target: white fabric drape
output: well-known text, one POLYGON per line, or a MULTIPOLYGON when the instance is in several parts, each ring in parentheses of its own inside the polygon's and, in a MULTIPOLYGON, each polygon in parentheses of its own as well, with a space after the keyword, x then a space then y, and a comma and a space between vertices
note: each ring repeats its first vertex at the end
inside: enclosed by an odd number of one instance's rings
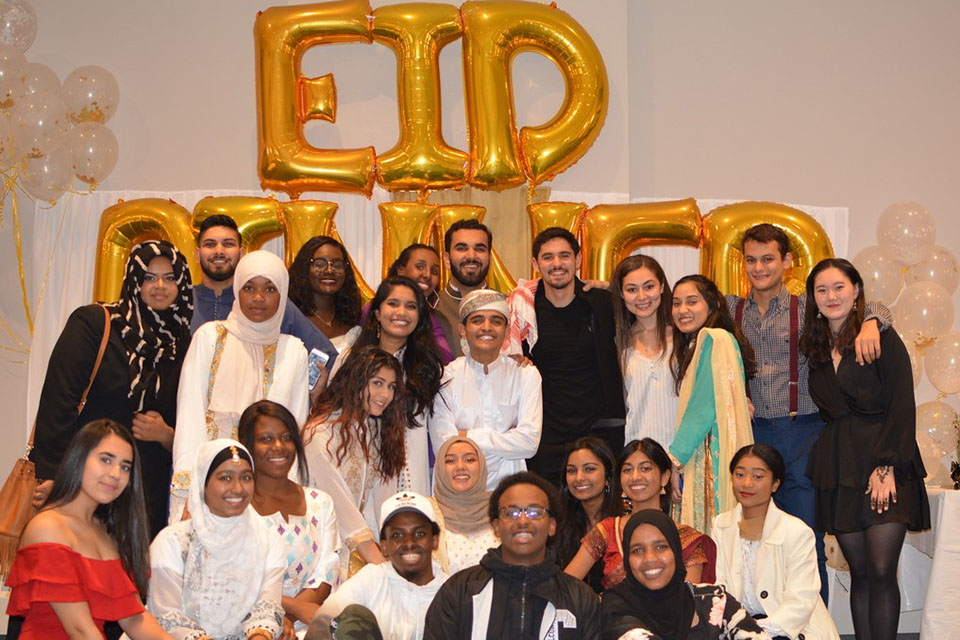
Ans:
MULTIPOLYGON (((26 435, 33 423, 49 356, 67 318, 76 307, 91 303, 98 227, 101 213, 120 199, 126 201, 150 197, 171 199, 189 210, 203 197, 238 196, 270 197, 264 191, 221 190, 165 191, 96 191, 88 195, 67 195, 51 208, 36 206, 31 267, 37 291, 50 267, 44 293, 37 308, 28 372, 26 435)), ((335 202, 340 206, 335 219, 337 229, 360 272, 371 285, 378 283, 381 264, 382 231, 377 205, 394 199, 389 192, 376 188, 370 200, 356 194, 338 193, 308 194, 311 199, 335 202)), ((846 256, 848 241, 848 210, 844 207, 814 207, 803 205, 789 205, 809 213, 823 226, 838 256, 846 256)), ((670 282, 699 269, 699 251, 692 247, 648 247, 643 251, 660 261, 670 282)), ((552 191, 551 201, 585 202, 588 206, 669 200, 673 198, 631 198, 628 194, 552 191)), ((720 206, 741 200, 697 199, 702 215, 720 206)), ((282 240, 276 238, 262 247, 281 256, 282 240)))

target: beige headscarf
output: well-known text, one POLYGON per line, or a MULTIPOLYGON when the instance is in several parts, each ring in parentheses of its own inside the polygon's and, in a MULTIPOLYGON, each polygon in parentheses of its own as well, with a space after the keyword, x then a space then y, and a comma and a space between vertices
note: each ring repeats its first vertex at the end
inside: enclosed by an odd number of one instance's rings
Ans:
POLYGON ((440 508, 443 515, 445 528, 453 532, 467 534, 489 526, 488 507, 490 492, 485 490, 487 481, 487 469, 485 457, 478 445, 469 438, 457 436, 446 440, 440 448, 436 457, 434 491, 434 497, 440 508), (479 469, 476 482, 469 490, 459 492, 453 489, 449 478, 445 472, 444 457, 455 443, 467 443, 476 450, 479 461, 479 469))

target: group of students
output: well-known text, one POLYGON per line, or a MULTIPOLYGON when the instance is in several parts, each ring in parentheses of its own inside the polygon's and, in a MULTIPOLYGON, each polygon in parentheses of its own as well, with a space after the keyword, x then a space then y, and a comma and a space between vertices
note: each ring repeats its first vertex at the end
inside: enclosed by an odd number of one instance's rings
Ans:
POLYGON ((791 261, 786 233, 766 223, 750 229, 742 242, 751 295, 723 297, 709 278, 692 274, 670 287, 659 263, 643 255, 621 261, 609 285, 577 280, 581 249, 566 229, 548 228, 533 241, 533 263, 541 278, 521 283, 508 297, 485 287, 493 235, 477 220, 458 221, 445 234, 443 255, 423 244, 405 249, 364 309, 346 248, 331 238, 316 237, 302 247, 288 271, 278 257, 263 251, 243 252, 236 222, 219 214, 203 221, 197 243, 203 283, 191 289, 185 258, 169 242, 145 242, 131 251, 120 303, 82 307, 71 316, 52 354, 38 410, 36 446, 39 515, 29 524, 8 583, 13 588, 8 612, 24 618, 21 637, 99 637, 105 621, 117 621, 131 638, 232 638, 328 637, 445 638, 837 637, 826 608, 821 532, 834 532, 851 567, 851 605, 856 633, 873 638, 894 637, 899 607, 896 565, 906 530, 930 526, 917 443, 909 359, 882 305, 865 304, 861 275, 843 259, 824 260, 811 270, 804 296, 791 296, 782 281, 791 261), (326 369, 309 376, 309 353, 325 353, 326 369), (452 276, 439 292, 441 258, 452 276), (86 405, 77 406, 93 370, 86 405))

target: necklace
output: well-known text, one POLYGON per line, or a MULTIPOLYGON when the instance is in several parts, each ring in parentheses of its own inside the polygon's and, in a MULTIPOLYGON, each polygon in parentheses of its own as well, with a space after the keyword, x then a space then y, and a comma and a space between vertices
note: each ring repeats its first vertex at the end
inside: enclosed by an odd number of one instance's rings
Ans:
POLYGON ((332 313, 329 321, 323 318, 319 311, 315 311, 312 315, 321 321, 325 325, 328 327, 332 327, 332 324, 335 318, 335 311, 332 313))

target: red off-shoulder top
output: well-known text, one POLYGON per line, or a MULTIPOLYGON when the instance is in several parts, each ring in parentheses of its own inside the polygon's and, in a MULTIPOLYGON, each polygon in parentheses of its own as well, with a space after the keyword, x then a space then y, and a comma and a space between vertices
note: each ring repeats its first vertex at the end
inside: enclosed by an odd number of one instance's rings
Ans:
POLYGON ((137 589, 123 568, 120 559, 102 560, 85 557, 65 545, 50 543, 37 543, 20 548, 6 582, 11 591, 6 614, 25 616, 20 636, 21 640, 69 639, 49 602, 87 602, 94 620, 102 633, 104 620, 118 620, 141 613, 145 610, 140 600, 137 589))

